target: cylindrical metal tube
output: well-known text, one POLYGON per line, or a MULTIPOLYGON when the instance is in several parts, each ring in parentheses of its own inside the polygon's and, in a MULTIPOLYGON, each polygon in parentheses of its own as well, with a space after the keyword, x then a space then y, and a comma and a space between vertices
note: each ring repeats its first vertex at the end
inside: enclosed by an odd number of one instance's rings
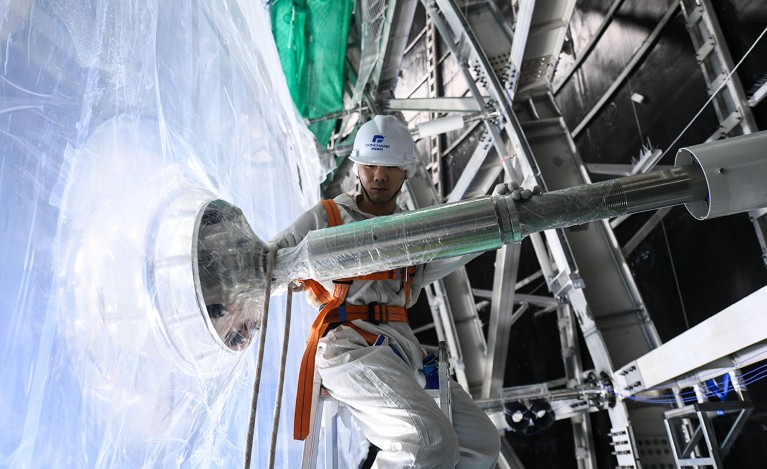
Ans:
POLYGON ((356 276, 372 272, 431 262, 435 260, 499 248, 503 242, 498 212, 491 196, 474 199, 371 219, 327 229, 313 231, 295 248, 279 250, 275 270, 275 280, 279 285, 293 278, 308 278, 323 280, 356 276))
POLYGON ((523 203, 508 203, 510 198, 502 199, 512 216, 518 219, 522 238, 531 233, 583 224, 598 220, 696 201, 703 201, 708 193, 705 179, 699 167, 692 165, 674 168, 555 191, 531 198, 523 203))
POLYGON ((279 250, 275 268, 275 280, 279 286, 298 278, 325 280, 357 276, 373 272, 426 263, 436 260, 496 249, 503 244, 519 242, 530 233, 582 224, 597 220, 705 199, 707 191, 704 177, 697 166, 692 165, 541 194, 518 204, 510 195, 484 197, 392 215, 310 232, 296 248, 279 250))
POLYGON ((685 205, 692 216, 701 220, 758 209, 767 205, 767 185, 763 182, 767 181, 767 132, 763 131, 680 149, 676 156, 675 164, 679 166, 689 164, 699 165, 705 177, 709 192, 709 198, 704 201, 698 200, 685 205))
POLYGON ((464 125, 464 121, 462 116, 457 114, 417 124, 418 134, 420 138, 423 138, 431 136, 461 129, 464 125))
POLYGON ((542 391, 530 385, 532 391, 528 394, 517 392, 510 396, 506 395, 496 398, 478 399, 474 401, 476 405, 485 410, 489 409, 500 408, 506 403, 523 401, 528 400, 544 400, 548 402, 552 402, 577 399, 599 398, 603 397, 606 391, 602 386, 593 386, 583 385, 577 388, 569 388, 553 390, 544 389, 542 391))

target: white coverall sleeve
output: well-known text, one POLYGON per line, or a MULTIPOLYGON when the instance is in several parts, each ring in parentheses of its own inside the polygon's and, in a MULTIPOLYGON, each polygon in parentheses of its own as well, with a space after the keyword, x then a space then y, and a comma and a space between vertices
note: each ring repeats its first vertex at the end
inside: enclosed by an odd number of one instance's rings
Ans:
POLYGON ((303 240, 310 231, 326 228, 328 225, 326 212, 322 204, 317 204, 300 216, 287 228, 276 235, 270 242, 274 244, 279 248, 294 247, 303 240))
POLYGON ((444 259, 426 264, 423 270, 423 274, 422 285, 427 285, 436 281, 448 275, 466 264, 483 253, 479 252, 459 257, 444 259))
POLYGON ((416 302, 423 288, 428 285, 450 274, 477 257, 483 253, 479 252, 459 257, 449 258, 431 262, 418 268, 412 282, 410 300, 406 307, 412 307, 416 302))

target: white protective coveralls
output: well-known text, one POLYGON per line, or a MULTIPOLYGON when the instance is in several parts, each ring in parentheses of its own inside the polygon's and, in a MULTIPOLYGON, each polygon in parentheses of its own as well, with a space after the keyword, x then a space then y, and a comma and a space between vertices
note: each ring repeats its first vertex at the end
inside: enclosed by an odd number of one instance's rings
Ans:
MULTIPOLYGON (((453 424, 446 418, 433 398, 424 391, 423 359, 426 354, 408 324, 403 322, 374 324, 356 319, 353 324, 366 332, 385 337, 382 346, 372 346, 354 329, 342 325, 330 330, 320 341, 316 357, 316 366, 324 386, 334 398, 346 404, 368 440, 380 449, 373 468, 445 468, 449 467, 494 468, 500 449, 500 436, 494 425, 456 381, 452 383, 453 424)), ((423 287, 445 276, 477 256, 471 255, 459 258, 437 261, 417 267, 412 283, 409 303, 405 305, 405 294, 400 280, 384 280, 353 282, 346 298, 346 304, 364 305, 375 302, 392 306, 413 306, 423 287)), ((293 225, 279 234, 273 241, 280 248, 295 246, 312 230, 326 228, 328 224, 325 208, 320 203, 298 218, 293 225)), ((360 210, 354 198, 346 193, 334 198, 345 224, 375 217, 360 210)), ((331 292, 333 282, 321 282, 331 292)))

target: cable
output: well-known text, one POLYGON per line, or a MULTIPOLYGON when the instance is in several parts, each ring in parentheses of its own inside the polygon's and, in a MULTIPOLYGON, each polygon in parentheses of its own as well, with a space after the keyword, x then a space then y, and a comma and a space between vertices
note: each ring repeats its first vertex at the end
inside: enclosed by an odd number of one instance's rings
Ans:
POLYGON ((684 301, 679 283, 674 261, 669 242, 668 237, 663 219, 660 220, 661 226, 663 231, 664 239, 672 269, 672 273, 677 291, 683 315, 685 321, 686 329, 689 331, 690 327, 684 303, 684 301))
POLYGON ((655 162, 647 171, 651 170, 657 162, 661 161, 666 154, 670 151, 682 136, 696 120, 707 106, 717 95, 722 88, 727 84, 731 77, 737 70, 756 45, 767 32, 767 27, 766 27, 740 60, 733 68, 715 91, 711 95, 701 108, 675 139, 655 162))
POLYGON ((286 302, 285 321, 282 348, 280 362, 279 374, 272 428, 270 449, 268 463, 268 468, 272 469, 274 465, 278 432, 284 381, 287 358, 292 305, 292 299, 294 286, 291 282, 287 290, 286 302))
POLYGON ((275 256, 277 249, 276 245, 270 245, 267 257, 266 279, 264 289, 264 304, 259 333, 259 342, 254 383, 249 421, 244 468, 249 469, 251 464, 252 450, 258 398, 265 344, 269 306, 271 293, 273 268, 275 256))
MULTIPOLYGON (((747 386, 766 377, 767 377, 767 364, 764 364, 754 369, 741 375, 740 380, 743 386, 747 386)), ((634 395, 629 395, 621 396, 620 393, 614 393, 618 396, 639 402, 654 404, 673 404, 677 401, 672 397, 649 397, 634 395)), ((697 402, 697 395, 693 390, 678 394, 684 403, 697 402)), ((717 396, 717 392, 710 392, 705 393, 705 397, 712 397, 717 396)), ((703 378, 704 382, 716 377, 712 374, 712 378, 703 378)), ((652 388, 646 391, 652 391, 652 388)))

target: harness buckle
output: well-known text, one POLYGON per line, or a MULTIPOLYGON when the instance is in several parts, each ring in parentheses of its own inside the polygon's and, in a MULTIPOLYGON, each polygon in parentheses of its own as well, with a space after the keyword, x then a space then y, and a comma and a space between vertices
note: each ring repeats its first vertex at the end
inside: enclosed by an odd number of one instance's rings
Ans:
MULTIPOLYGON (((376 325, 380 324, 380 314, 377 314, 376 308, 383 306, 385 309, 387 305, 373 302, 368 304, 368 321, 372 324, 376 325)), ((386 314, 388 320, 388 310, 386 314)))

